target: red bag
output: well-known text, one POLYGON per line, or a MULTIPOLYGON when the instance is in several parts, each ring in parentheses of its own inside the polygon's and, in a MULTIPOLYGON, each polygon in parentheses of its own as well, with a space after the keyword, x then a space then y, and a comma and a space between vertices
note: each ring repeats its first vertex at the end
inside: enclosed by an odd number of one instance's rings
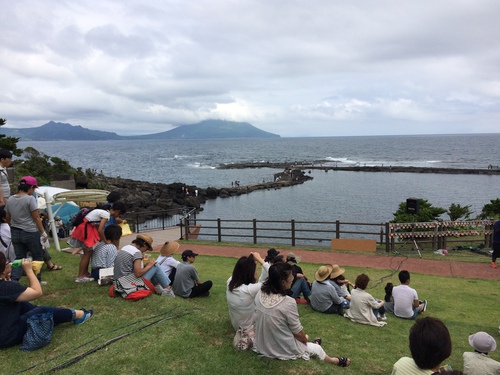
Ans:
POLYGON ((117 281, 110 287, 109 292, 110 297, 116 297, 117 292, 119 294, 127 300, 132 301, 136 301, 147 297, 152 294, 155 289, 154 285, 146 278, 137 278, 132 274, 121 278, 117 281), (117 284, 117 288, 115 288, 115 283, 117 284))

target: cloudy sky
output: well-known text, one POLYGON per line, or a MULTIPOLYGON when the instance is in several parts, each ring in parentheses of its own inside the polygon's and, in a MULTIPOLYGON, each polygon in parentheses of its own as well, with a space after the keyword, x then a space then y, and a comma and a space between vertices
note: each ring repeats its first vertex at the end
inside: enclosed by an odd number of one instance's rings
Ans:
POLYGON ((387 1, 383 0, 338 1, 214 0, 92 0, 78 1, 0 0, 0 117, 8 120, 7 127, 38 127, 51 120, 127 135, 161 132, 183 124, 192 124, 209 118, 248 122, 263 130, 279 134, 284 137, 310 136, 469 133, 500 133, 500 0, 387 1))

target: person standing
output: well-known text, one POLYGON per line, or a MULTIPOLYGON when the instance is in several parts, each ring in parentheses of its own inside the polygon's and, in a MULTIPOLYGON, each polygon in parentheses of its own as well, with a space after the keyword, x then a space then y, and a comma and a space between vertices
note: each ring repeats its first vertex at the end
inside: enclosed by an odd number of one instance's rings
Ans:
POLYGON ((492 257, 492 261, 491 265, 493 268, 497 268, 496 261, 497 258, 500 257, 500 220, 499 220, 494 223, 493 230, 493 244, 492 246, 493 250, 492 257))
POLYGON ((0 181, 1 185, 0 194, 0 208, 5 206, 7 200, 10 196, 11 193, 10 188, 10 184, 8 178, 7 169, 12 163, 12 158, 13 154, 8 150, 4 149, 0 149, 0 181))
POLYGON ((425 300, 420 304, 416 290, 410 287, 409 288, 410 278, 410 273, 406 270, 401 270, 398 275, 401 285, 393 288, 392 294, 394 301, 394 315, 400 318, 409 319, 415 319, 419 313, 424 313, 427 307, 427 301, 425 300))
POLYGON ((192 298, 209 296, 209 292, 212 286, 212 281, 206 281, 202 283, 198 275, 196 268, 191 264, 195 262, 195 257, 199 255, 191 250, 185 250, 182 254, 182 260, 183 262, 178 265, 176 275, 172 287, 175 294, 185 298, 192 298))
MULTIPOLYGON (((6 215, 6 221, 11 225, 11 233, 16 259, 21 259, 26 258, 30 252, 33 260, 39 261, 43 261, 43 250, 41 242, 45 242, 48 239, 40 217, 37 203, 33 195, 38 186, 36 178, 29 176, 25 176, 20 181, 18 185, 18 193, 11 197, 7 202, 5 207, 6 215)), ((12 279, 17 281, 21 278, 23 271, 21 267, 12 269, 12 279)), ((37 276, 41 281, 41 272, 37 276)))

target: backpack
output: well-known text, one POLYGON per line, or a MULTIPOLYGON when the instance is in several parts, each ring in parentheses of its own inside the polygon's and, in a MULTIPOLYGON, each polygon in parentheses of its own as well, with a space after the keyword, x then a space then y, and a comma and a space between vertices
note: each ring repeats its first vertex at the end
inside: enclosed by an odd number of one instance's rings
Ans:
POLYGON ((73 227, 76 227, 82 223, 83 223, 83 220, 87 214, 88 215, 93 209, 94 208, 86 207, 82 207, 77 213, 71 217, 71 223, 73 227))

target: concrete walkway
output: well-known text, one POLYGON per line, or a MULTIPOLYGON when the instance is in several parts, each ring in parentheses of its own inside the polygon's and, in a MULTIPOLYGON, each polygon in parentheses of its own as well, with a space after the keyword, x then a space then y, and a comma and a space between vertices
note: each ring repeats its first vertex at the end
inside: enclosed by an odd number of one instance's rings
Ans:
MULTIPOLYGON (((360 254, 356 253, 321 252, 297 249, 283 251, 284 255, 291 251, 302 258, 302 262, 321 264, 327 263, 345 266, 363 267, 379 269, 405 269, 411 272, 433 275, 455 277, 500 280, 500 268, 494 269, 490 266, 491 258, 484 256, 484 263, 477 263, 457 262, 444 260, 425 260, 425 253, 422 258, 418 258, 416 254, 409 258, 403 255, 393 256, 360 254), (398 265, 402 262, 401 267, 398 265)), ((194 244, 181 244, 178 253, 186 249, 190 249, 197 253, 206 255, 238 258, 251 252, 258 251, 264 258, 268 249, 258 249, 245 247, 243 243, 241 247, 209 245, 200 245, 194 244)), ((154 251, 158 251, 166 241, 174 241, 180 239, 180 228, 142 232, 151 236, 154 240, 153 245, 154 251)), ((128 238, 131 242, 135 238, 135 234, 122 239, 121 246, 125 245, 128 238)))

